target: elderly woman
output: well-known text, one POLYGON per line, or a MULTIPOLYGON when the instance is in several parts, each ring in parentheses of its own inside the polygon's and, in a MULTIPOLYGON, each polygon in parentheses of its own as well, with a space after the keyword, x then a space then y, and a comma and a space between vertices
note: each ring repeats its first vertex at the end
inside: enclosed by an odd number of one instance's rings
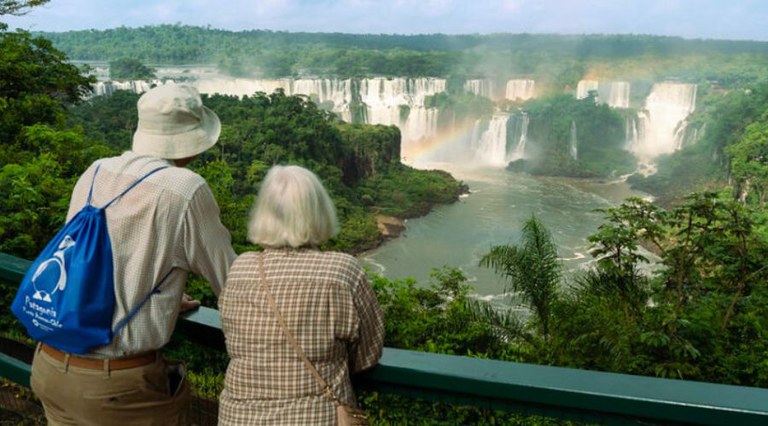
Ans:
POLYGON ((340 403, 354 406, 356 401, 349 375, 371 367, 378 362, 382 352, 384 330, 381 311, 374 293, 360 264, 354 257, 341 253, 320 251, 317 246, 339 232, 334 205, 318 178, 310 171, 297 166, 275 166, 267 174, 250 217, 248 228, 249 240, 264 247, 264 251, 243 253, 232 265, 219 300, 221 319, 230 361, 220 399, 219 425, 329 425, 336 424, 336 397, 340 403), (322 380, 328 384, 331 392, 324 390, 322 380))

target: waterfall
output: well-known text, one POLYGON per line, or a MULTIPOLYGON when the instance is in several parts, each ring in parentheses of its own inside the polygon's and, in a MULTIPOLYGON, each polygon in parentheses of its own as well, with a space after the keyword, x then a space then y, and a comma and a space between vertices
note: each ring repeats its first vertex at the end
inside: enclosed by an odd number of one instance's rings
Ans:
POLYGON ((258 92, 262 92, 270 94, 279 89, 285 90, 286 94, 291 94, 291 79, 256 79, 234 78, 219 78, 201 79, 189 83, 196 87, 200 93, 209 94, 218 94, 242 97, 245 96, 251 96, 258 92))
POLYGON ((521 112, 512 115, 509 120, 508 129, 511 133, 511 137, 509 138, 515 145, 514 149, 508 156, 510 161, 521 159, 525 157, 525 151, 527 140, 527 136, 529 121, 529 117, 526 112, 521 112))
POLYGON ((422 141, 430 138, 437 134, 437 124, 438 110, 435 108, 427 108, 423 106, 415 106, 410 109, 408 116, 404 123, 397 126, 401 129, 401 152, 407 153, 412 148, 416 146, 422 141))
POLYGON ((508 163, 507 156, 507 122, 509 118, 508 114, 497 113, 493 115, 486 131, 482 133, 478 142, 475 157, 476 162, 481 164, 498 167, 504 167, 508 163))
POLYGON ((491 99, 493 98, 493 87, 492 82, 488 80, 478 79, 471 79, 464 82, 464 91, 468 93, 472 93, 478 96, 482 96, 491 99))
MULTIPOLYGON (((206 74, 185 74, 180 72, 186 83, 195 86, 201 93, 246 96, 261 92, 269 94, 280 88, 288 95, 307 95, 322 107, 337 113, 344 121, 361 121, 367 124, 395 125, 401 130, 402 139, 401 152, 405 155, 441 150, 440 155, 450 156, 458 162, 474 158, 486 164, 501 164, 524 157, 527 139, 528 116, 523 113, 497 114, 480 124, 476 124, 475 135, 470 135, 472 122, 455 124, 438 130, 438 109, 426 107, 425 98, 446 91, 446 80, 437 78, 373 78, 355 79, 309 78, 254 79, 226 77, 211 71, 206 74)), ((627 118, 626 131, 627 149, 636 155, 640 161, 651 164, 658 155, 673 152, 696 136, 693 131, 686 132, 686 117, 694 110, 696 98, 696 86, 692 84, 670 83, 658 83, 653 85, 644 107, 636 116, 627 118)), ((629 104, 630 83, 617 80, 601 87, 596 80, 585 80, 578 82, 577 97, 586 97, 591 90, 600 89, 600 98, 613 108, 627 108, 629 104)), ((99 81, 93 85, 94 95, 109 95, 118 89, 140 93, 173 80, 164 78, 147 81, 99 81)), ((506 82, 505 98, 512 100, 526 100, 534 97, 534 79, 513 79, 506 82)), ((492 96, 493 86, 489 79, 471 79, 464 82, 464 90, 482 96, 492 96)), ((576 124, 572 122, 569 152, 574 159, 578 157, 577 134, 576 124)))
POLYGON ((611 82, 609 91, 607 104, 613 108, 620 108, 625 109, 629 108, 629 103, 630 85, 628 82, 614 81, 616 82, 611 82))
POLYGON ((631 152, 635 152, 638 147, 639 141, 639 135, 637 123, 639 121, 633 117, 627 117, 625 123, 625 131, 626 149, 631 152))
POLYGON ((685 119, 695 109, 696 95, 696 84, 666 83, 657 83, 652 86, 651 92, 645 102, 645 110, 638 113, 639 127, 637 143, 632 147, 632 151, 642 162, 651 162, 660 155, 670 153, 680 148, 685 127, 685 119))
POLYGON ((436 134, 437 108, 426 108, 425 103, 426 97, 445 91, 445 80, 433 78, 395 78, 391 79, 381 78, 374 78, 360 80, 360 100, 366 107, 367 116, 366 123, 371 124, 396 125, 401 129, 403 147, 411 146, 426 138, 432 137, 436 134), (407 118, 403 119, 401 108, 408 108, 407 118))
POLYGON ((355 98, 354 96, 353 83, 351 79, 342 80, 334 79, 298 79, 291 82, 291 88, 288 94, 294 95, 298 94, 307 95, 320 105, 329 104, 334 112, 338 113, 344 121, 352 121, 350 107, 355 98))
MULTIPOLYGON (((276 79, 256 79, 224 77, 220 75, 208 75, 203 78, 192 80, 185 83, 196 87, 201 94, 218 94, 242 97, 251 96, 258 92, 270 94, 281 88, 288 95, 305 95, 316 101, 319 105, 336 113, 346 122, 352 121, 352 105, 362 105, 362 121, 367 124, 395 125, 401 129, 403 147, 413 146, 424 140, 434 137, 437 133, 438 109, 425 107, 425 98, 445 91, 446 80, 437 78, 387 78, 347 79, 343 80, 326 78, 276 79)), ((161 85, 166 83, 160 80, 119 82, 115 81, 99 81, 93 85, 94 95, 110 95, 116 90, 127 90, 137 93, 143 93, 154 85, 161 85)), ((481 94, 490 95, 490 81, 476 80, 468 84, 471 90, 476 90, 481 94)))
POLYGON ((570 133, 569 148, 569 152, 571 156, 574 160, 578 159, 577 136, 577 130, 575 121, 572 120, 570 133))
POLYGON ((579 80, 577 87, 576 99, 583 99, 589 97, 589 92, 594 91, 598 91, 599 86, 598 81, 594 80, 579 80))
POLYGON ((109 96, 118 90, 128 91, 139 94, 145 92, 155 85, 162 85, 165 83, 160 80, 151 80, 147 81, 139 80, 131 80, 129 81, 100 81, 92 85, 93 92, 92 96, 109 96))
POLYGON ((576 99, 583 99, 588 97, 592 91, 597 93, 596 101, 604 103, 613 108, 618 108, 625 109, 629 108, 630 83, 623 81, 613 81, 608 84, 603 84, 596 80, 581 80, 578 84, 576 94, 576 99))
POLYGON ((519 100, 524 101, 533 98, 535 95, 534 88, 535 84, 534 80, 526 79, 512 79, 507 82, 506 89, 506 99, 511 100, 519 100))

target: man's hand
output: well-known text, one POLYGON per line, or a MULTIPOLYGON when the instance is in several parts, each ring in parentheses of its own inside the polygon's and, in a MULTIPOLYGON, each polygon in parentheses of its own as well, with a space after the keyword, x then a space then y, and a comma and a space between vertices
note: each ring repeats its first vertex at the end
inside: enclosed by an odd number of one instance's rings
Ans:
POLYGON ((201 304, 200 300, 195 300, 188 294, 184 293, 182 299, 180 309, 181 313, 192 310, 198 308, 201 304))

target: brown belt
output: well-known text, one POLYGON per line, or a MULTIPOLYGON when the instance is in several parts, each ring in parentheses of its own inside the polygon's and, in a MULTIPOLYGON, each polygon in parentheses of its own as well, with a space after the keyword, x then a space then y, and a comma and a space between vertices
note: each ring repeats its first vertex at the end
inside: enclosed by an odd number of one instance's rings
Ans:
POLYGON ((87 358, 63 352, 46 344, 41 344, 41 351, 47 354, 58 361, 63 362, 68 358, 68 365, 83 368, 99 370, 120 370, 134 368, 148 365, 156 361, 158 354, 157 350, 129 357, 112 359, 103 359, 87 358))

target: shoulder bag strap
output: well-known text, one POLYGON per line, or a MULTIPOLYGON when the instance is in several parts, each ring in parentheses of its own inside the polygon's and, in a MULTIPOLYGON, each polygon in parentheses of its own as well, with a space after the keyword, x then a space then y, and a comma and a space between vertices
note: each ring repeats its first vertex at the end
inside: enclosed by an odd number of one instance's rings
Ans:
POLYGON ((122 329, 138 312, 150 298, 152 295, 160 293, 160 287, 166 280, 174 270, 173 267, 169 272, 164 275, 157 285, 140 301, 138 305, 133 308, 117 325, 112 332, 113 336, 117 335, 122 329))
POLYGON ((280 326, 296 352, 300 357, 309 371, 310 371, 329 397, 338 405, 339 401, 333 392, 330 386, 322 377, 312 363, 308 359, 295 338, 286 325, 283 317, 278 309, 267 283, 264 266, 264 258, 265 254, 263 251, 259 258, 260 276, 267 299, 273 311, 280 326))

